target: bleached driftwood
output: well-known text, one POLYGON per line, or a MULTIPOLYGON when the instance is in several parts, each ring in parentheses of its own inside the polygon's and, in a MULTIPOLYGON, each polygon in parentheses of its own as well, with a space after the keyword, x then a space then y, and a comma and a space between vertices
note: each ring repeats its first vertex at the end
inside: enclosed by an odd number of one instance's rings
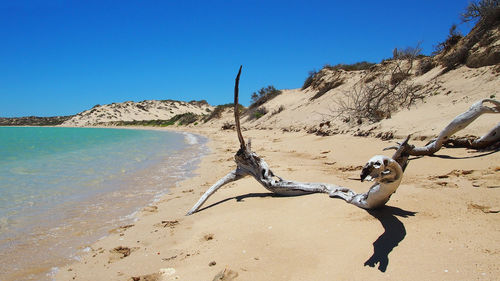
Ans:
POLYGON ((500 142, 500 123, 497 124, 492 130, 482 137, 471 139, 470 138, 452 139, 450 137, 459 131, 465 128, 480 116, 486 113, 500 113, 500 102, 492 99, 483 99, 473 104, 466 112, 464 112, 456 117, 441 131, 438 137, 422 147, 416 147, 407 143, 401 144, 397 147, 405 154, 415 156, 431 155, 441 149, 443 145, 450 144, 457 146, 478 149, 486 148, 500 142), (485 103, 490 103, 494 106, 486 106, 485 103))
POLYGON ((388 201, 390 196, 396 189, 399 185, 403 173, 401 168, 397 162, 386 156, 374 156, 364 167, 361 176, 362 180, 366 179, 376 181, 367 193, 357 194, 349 188, 330 184, 320 183, 305 183, 286 180, 274 174, 266 162, 251 150, 251 143, 246 144, 241 132, 238 103, 238 88, 241 71, 241 66, 235 81, 234 98, 234 106, 235 126, 240 145, 240 148, 235 156, 235 160, 237 168, 218 181, 204 193, 198 201, 186 215, 190 215, 197 211, 206 201, 209 197, 225 184, 238 180, 248 175, 252 176, 263 186, 268 190, 276 194, 287 196, 301 195, 315 193, 327 193, 331 197, 335 197, 343 199, 347 202, 355 205, 359 207, 368 209, 382 206, 388 201))
POLYGON ((372 209, 384 206, 399 186, 403 175, 403 171, 400 165, 394 160, 386 156, 376 155, 367 162, 363 168, 361 175, 361 181, 365 180, 375 181, 376 183, 370 188, 368 192, 361 194, 357 194, 350 190, 340 190, 330 193, 330 197, 338 197, 343 199, 347 202, 365 209, 372 209))
POLYGON ((487 148, 494 145, 499 143, 500 139, 500 122, 495 127, 486 134, 480 137, 473 137, 451 138, 444 144, 445 146, 462 147, 476 149, 480 149, 487 148))

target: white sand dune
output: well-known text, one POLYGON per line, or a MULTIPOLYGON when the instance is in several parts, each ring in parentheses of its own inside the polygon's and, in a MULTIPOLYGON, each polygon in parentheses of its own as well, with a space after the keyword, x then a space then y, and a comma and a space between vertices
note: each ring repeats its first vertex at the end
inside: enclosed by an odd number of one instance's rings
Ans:
POLYGON ((136 102, 129 101, 121 103, 115 103, 104 105, 97 105, 90 109, 79 113, 69 120, 65 121, 61 126, 87 126, 104 125, 109 122, 123 121, 162 120, 167 120, 179 114, 192 113, 199 115, 206 114, 214 108, 207 103, 194 101, 190 102, 163 100, 144 100, 146 101, 136 102))

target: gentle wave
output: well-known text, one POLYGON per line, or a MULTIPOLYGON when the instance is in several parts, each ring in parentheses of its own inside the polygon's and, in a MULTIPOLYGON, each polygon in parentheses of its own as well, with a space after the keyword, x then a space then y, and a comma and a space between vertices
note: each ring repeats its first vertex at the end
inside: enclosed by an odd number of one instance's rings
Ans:
MULTIPOLYGON (((41 145, 46 152, 35 152, 35 158, 31 159, 27 152, 10 144, 10 148, 19 150, 20 154, 0 150, 0 154, 7 154, 11 160, 2 162, 0 166, 0 263, 0 272, 8 272, 16 275, 26 273, 23 279, 48 280, 58 270, 57 265, 65 263, 68 259, 78 259, 88 245, 107 234, 109 230, 119 225, 133 221, 139 209, 157 200, 180 181, 191 176, 199 160, 206 151, 205 138, 189 134, 180 134, 160 131, 102 129, 111 131, 98 131, 60 128, 45 131, 38 128, 36 134, 53 133, 64 138, 64 134, 72 134, 71 140, 57 148, 52 148, 49 143, 41 145), (89 137, 91 144, 81 141, 80 133, 89 137), (45 268, 45 272, 34 273, 29 271, 33 268, 45 268), (80 138, 78 145, 70 142, 80 138)), ((13 137, 3 138, 5 131, 0 131, 0 141, 13 141, 13 137)), ((0 274, 0 280, 9 280, 9 275, 0 274)), ((50 142, 58 141, 52 137, 47 137, 50 142)))
POLYGON ((185 139, 188 144, 193 145, 198 144, 198 138, 194 135, 193 134, 184 132, 185 139))

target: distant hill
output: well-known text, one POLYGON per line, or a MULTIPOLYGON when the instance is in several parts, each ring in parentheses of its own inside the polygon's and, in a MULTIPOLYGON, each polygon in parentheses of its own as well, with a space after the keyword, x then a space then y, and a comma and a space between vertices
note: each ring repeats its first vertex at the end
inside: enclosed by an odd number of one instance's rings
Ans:
POLYGON ((28 116, 28 117, 0 118, 0 126, 55 126, 60 125, 74 116, 62 116, 48 117, 44 117, 28 116))
POLYGON ((61 124, 63 126, 85 126, 108 125, 118 125, 139 123, 139 125, 143 123, 137 121, 160 120, 169 120, 178 115, 190 113, 196 115, 202 115, 210 113, 214 108, 205 101, 194 101, 188 102, 169 100, 147 100, 139 102, 128 101, 121 103, 115 103, 104 105, 97 105, 90 109, 77 114, 73 116, 61 124))

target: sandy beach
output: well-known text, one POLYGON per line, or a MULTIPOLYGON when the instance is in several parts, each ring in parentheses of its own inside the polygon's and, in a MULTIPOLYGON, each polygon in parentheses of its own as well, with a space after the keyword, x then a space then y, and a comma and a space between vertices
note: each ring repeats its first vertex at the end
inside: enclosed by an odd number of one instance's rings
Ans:
POLYGON ((233 1, 229 2, 177 1, 97 1, 36 1, 32 3, 10 3, 0 10, 5 28, 2 64, 0 127, 0 140, 0 281, 36 280, 79 281, 191 281, 428 280, 500 280, 500 1, 472 0, 429 3, 322 2, 233 1), (222 186, 206 200, 206 194, 222 186))
MULTIPOLYGON (((183 182, 158 202, 143 209, 135 223, 118 228, 107 237, 90 246, 90 251, 76 263, 60 268, 55 280, 414 280, 496 280, 500 274, 500 235, 500 224, 498 191, 500 182, 500 157, 498 153, 478 152, 461 149, 443 149, 434 157, 424 157, 410 162, 401 185, 384 209, 373 211, 367 211, 323 194, 289 197, 276 196, 266 190, 252 178, 248 177, 223 187, 208 200, 198 213, 188 216, 184 215, 209 187, 235 167, 233 157, 238 147, 235 131, 208 128, 191 130, 209 137, 210 152, 202 161, 194 177, 183 182)), ((253 140, 253 150, 265 159, 276 174, 284 178, 307 182, 324 182, 347 186, 359 192, 367 191, 371 183, 357 181, 362 166, 373 154, 392 155, 381 150, 394 142, 377 139, 344 135, 321 137, 301 132, 284 132, 276 130, 249 130, 242 133, 253 140)))
MULTIPOLYGON (((179 130, 203 135, 209 138, 208 147, 210 151, 201 161, 195 176, 170 189, 170 193, 153 205, 145 207, 139 214, 136 222, 116 229, 107 237, 88 247, 89 252, 77 262, 59 269, 56 280, 496 280, 500 274, 500 197, 500 155, 497 150, 481 151, 458 148, 443 148, 432 156, 411 158, 399 188, 383 209, 368 211, 323 194, 288 197, 275 196, 250 177, 223 186, 192 216, 185 215, 208 188, 236 167, 234 156, 239 147, 236 131, 220 129, 234 122, 233 109, 225 108, 219 117, 197 125, 171 126, 168 130, 179 130)), ((433 93, 412 107, 398 111, 377 123, 354 124, 339 121, 325 122, 335 100, 356 83, 364 73, 344 73, 347 82, 315 100, 315 90, 287 90, 264 104, 269 113, 258 119, 246 114, 241 118, 244 138, 252 140, 252 149, 269 164, 274 173, 283 178, 303 182, 322 182, 348 187, 359 193, 367 192, 372 183, 359 181, 362 166, 374 155, 392 155, 392 151, 382 151, 412 133, 411 144, 422 146, 437 135, 456 116, 466 111, 476 101, 498 95, 500 81, 495 67, 472 69, 463 67, 443 74, 441 67, 414 78, 429 87, 433 93)), ((482 136, 498 123, 497 114, 485 114, 457 134, 482 136)), ((326 72, 325 77, 334 77, 335 73, 326 72)))

